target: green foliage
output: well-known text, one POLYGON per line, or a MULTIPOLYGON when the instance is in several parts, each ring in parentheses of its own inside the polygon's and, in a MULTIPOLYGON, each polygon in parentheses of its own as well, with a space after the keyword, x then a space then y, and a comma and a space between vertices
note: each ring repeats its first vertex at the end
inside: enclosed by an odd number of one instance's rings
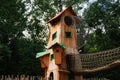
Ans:
POLYGON ((0 65, 2 65, 1 68, 0 73, 7 73, 9 69, 10 65, 10 63, 13 52, 11 45, 13 45, 14 40, 19 38, 23 36, 22 32, 24 29, 25 22, 23 22, 27 19, 23 17, 25 16, 22 16, 23 12, 25 11, 23 3, 16 3, 16 0, 9 1, 1 0, 0 3, 0 59, 1 57, 0 63, 1 61, 0 65))
MULTIPOLYGON (((120 46, 120 1, 118 0, 117 1, 113 0, 99 0, 97 1, 92 3, 89 7, 84 13, 84 18, 89 26, 89 27, 94 28, 95 32, 94 30, 90 35, 89 39, 88 39, 86 44, 85 44, 84 48, 86 52, 95 52, 102 51, 108 49, 115 48, 120 46)), ((116 69, 112 69, 102 73, 103 74, 94 74, 95 77, 105 77, 111 80, 114 80, 119 79, 120 69, 120 68, 114 68, 116 69)))
MULTIPOLYGON (((39 74, 43 75, 41 67, 40 69, 40 64, 38 59, 35 59, 35 57, 36 53, 44 50, 46 45, 46 32, 47 28, 44 26, 47 26, 46 23, 48 20, 49 19, 62 10, 64 6, 68 6, 73 4, 75 5, 84 2, 84 0, 67 0, 68 1, 59 0, 55 1, 51 0, 0 0, 0 74, 28 74, 35 75, 39 74), (27 33, 31 36, 28 36, 26 37, 23 33, 23 31, 29 32, 27 33)), ((86 1, 88 0, 85 0, 86 1)))
POLYGON ((90 28, 91 27, 95 29, 95 32, 91 34, 89 41, 88 39, 86 46, 88 50, 89 47, 89 49, 93 48, 97 51, 99 51, 113 48, 118 47, 120 46, 120 15, 119 10, 120 12, 120 5, 119 7, 120 2, 119 0, 115 1, 107 0, 99 0, 91 4, 89 8, 84 12, 84 17, 90 28), (91 41, 92 40, 94 41, 91 41))
POLYGON ((40 51, 43 51, 45 48, 46 43, 45 38, 46 37, 45 30, 46 30, 44 26, 40 24, 42 22, 36 17, 38 16, 34 15, 36 13, 34 12, 28 12, 26 8, 27 7, 26 3, 28 2, 24 1, 17 0, 17 3, 16 0, 1 0, 0 3, 0 74, 27 74, 36 75, 40 74, 42 75, 44 73, 41 73, 42 71, 40 67, 39 60, 36 60, 35 57, 36 53, 40 51), (30 36, 29 38, 26 38, 26 36, 24 36, 23 31, 24 31, 27 30, 30 36), (32 16, 32 19, 30 19, 30 16, 32 16))
POLYGON ((17 69, 20 71, 17 71, 21 73, 22 74, 39 75, 37 74, 42 75, 43 75, 44 72, 43 71, 40 67, 40 64, 39 59, 38 61, 35 57, 37 52, 44 50, 43 44, 44 46, 45 44, 46 43, 42 43, 36 40, 37 41, 35 41, 28 39, 19 39, 21 40, 17 41, 18 46, 17 49, 16 49, 19 55, 20 56, 16 59, 19 59, 17 63, 18 63, 18 66, 15 67, 20 69, 17 69))
POLYGON ((51 18, 53 17, 58 13, 63 10, 64 7, 69 7, 67 6, 73 5, 75 10, 77 7, 78 9, 78 5, 86 1, 89 1, 87 0, 55 0, 57 1, 49 0, 35 0, 31 3, 32 2, 29 2, 32 6, 33 13, 34 11, 37 15, 38 16, 42 16, 39 18, 41 18, 46 22, 51 18))

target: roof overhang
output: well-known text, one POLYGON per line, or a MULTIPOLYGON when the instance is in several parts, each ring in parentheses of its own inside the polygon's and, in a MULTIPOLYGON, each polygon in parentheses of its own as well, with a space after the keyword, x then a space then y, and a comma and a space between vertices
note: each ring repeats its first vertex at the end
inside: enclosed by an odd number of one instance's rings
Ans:
POLYGON ((63 48, 64 49, 66 49, 66 46, 59 42, 56 42, 56 43, 48 47, 48 49, 49 49, 57 45, 63 48))
POLYGON ((36 58, 39 58, 48 54, 51 54, 47 51, 43 52, 40 52, 36 54, 36 58))
POLYGON ((48 23, 50 23, 60 17, 61 17, 62 14, 67 10, 68 10, 74 15, 72 16, 77 16, 75 12, 73 10, 71 6, 68 7, 59 13, 48 21, 48 23))

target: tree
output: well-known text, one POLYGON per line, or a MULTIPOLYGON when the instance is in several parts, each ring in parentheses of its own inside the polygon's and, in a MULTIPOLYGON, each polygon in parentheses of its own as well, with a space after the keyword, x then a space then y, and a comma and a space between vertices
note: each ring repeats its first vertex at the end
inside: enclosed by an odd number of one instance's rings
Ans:
MULTIPOLYGON (((3 74, 35 74, 39 73, 40 75, 40 71, 41 69, 37 67, 41 65, 38 65, 39 60, 36 60, 35 57, 36 53, 40 51, 43 51, 45 48, 46 41, 44 39, 46 35, 45 33, 44 26, 39 23, 40 20, 35 19, 33 18, 29 23, 29 18, 27 14, 28 13, 26 9, 26 1, 14 0, 7 1, 1 0, 0 3, 0 66, 0 73, 3 74), (30 36, 29 38, 26 38, 23 33, 24 30, 29 30, 30 36), (33 67, 34 65, 34 69, 33 67)), ((31 15, 35 15, 33 14, 31 13, 31 15)))
MULTIPOLYGON (((92 42, 92 46, 91 44, 89 45, 89 44, 89 40, 88 39, 88 44, 85 44, 87 45, 85 46, 90 45, 89 46, 90 49, 91 48, 97 49, 97 51, 99 51, 113 48, 118 47, 120 46, 120 35, 119 37, 120 33, 120 13, 119 15, 120 5, 119 7, 120 1, 118 0, 117 1, 111 0, 113 1, 109 0, 99 0, 91 4, 89 8, 84 12, 84 17, 86 21, 89 26, 95 29, 95 33, 93 35, 95 36, 90 36, 95 38, 93 39, 95 40, 93 44, 92 42)), ((94 38, 90 38, 92 39, 94 38)))
POLYGON ((49 19, 62 10, 64 6, 68 6, 72 4, 75 6, 82 2, 84 2, 84 0, 66 0, 68 1, 60 0, 55 1, 49 0, 10 0, 4 1, 6 0, 1 0, 0 3, 0 65, 3 65, 1 66, 0 67, 0 73, 3 74, 40 74, 41 68, 37 68, 41 66, 39 66, 39 60, 35 58, 36 53, 45 49, 46 43, 46 35, 47 27, 46 23, 48 20, 49 19), (27 36, 27 38, 23 33, 23 31, 25 31, 31 36, 27 36), (35 68, 32 67, 34 66, 35 68))
MULTIPOLYGON (((119 0, 115 1, 117 0, 99 0, 95 2, 90 5, 88 9, 84 12, 84 18, 87 23, 89 26, 90 27, 94 28, 95 30, 95 31, 91 33, 89 39, 88 39, 86 44, 85 47, 85 51, 90 52, 102 51, 108 49, 115 48, 120 46, 120 12, 119 14, 120 8, 120 2, 119 0)), ((114 69, 110 69, 112 70, 108 71, 105 73, 99 74, 95 76, 97 77, 105 77, 111 80, 119 79, 119 75, 117 74, 120 74, 120 68, 116 68, 114 69)))
POLYGON ((58 13, 63 10, 64 7, 68 7, 68 6, 72 5, 73 7, 76 11, 77 12, 79 7, 80 10, 82 8, 78 5, 86 1, 89 1, 87 0, 55 0, 57 1, 49 0, 35 0, 31 3, 32 2, 27 2, 32 5, 32 10, 31 11, 35 12, 38 16, 39 14, 39 18, 41 18, 46 22, 52 17, 56 15, 58 13))
POLYGON ((1 62, 2 60, 1 64, 2 66, 1 71, 5 72, 9 69, 10 65, 11 57, 13 53, 14 55, 14 53, 11 46, 13 44, 14 40, 19 39, 22 35, 23 37, 22 30, 23 32, 25 25, 25 20, 27 19, 23 17, 25 16, 22 16, 25 10, 24 7, 25 7, 23 3, 19 2, 20 3, 16 3, 16 0, 8 1, 1 0, 0 3, 0 46, 1 62))
MULTIPOLYGON (((27 39, 23 38, 19 40, 18 39, 17 45, 17 49, 16 49, 19 55, 19 59, 17 63, 18 65, 16 67, 18 71, 16 71, 20 73, 18 74, 23 74, 36 75, 43 75, 44 73, 42 69, 40 67, 40 63, 39 59, 36 59, 36 53, 40 52, 44 50, 44 47, 45 43, 35 40, 27 39)), ((17 74, 19 73, 15 73, 17 74)))

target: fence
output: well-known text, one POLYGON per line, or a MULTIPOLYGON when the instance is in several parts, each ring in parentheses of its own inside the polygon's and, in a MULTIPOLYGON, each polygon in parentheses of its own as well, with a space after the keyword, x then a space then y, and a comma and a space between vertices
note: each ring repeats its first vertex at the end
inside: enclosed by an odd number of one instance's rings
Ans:
POLYGON ((87 78, 85 79, 82 80, 108 80, 110 79, 102 78, 87 78))
MULTIPOLYGON (((1 75, 0 78, 0 80, 47 80, 45 79, 41 76, 36 76, 22 75, 15 75, 17 76, 11 75, 1 75)), ((108 80, 110 79, 102 78, 85 78, 82 80, 108 80)))
POLYGON ((23 75, 15 75, 17 76, 11 75, 1 75, 0 78, 0 80, 44 80, 44 78, 40 76, 35 76, 23 75))

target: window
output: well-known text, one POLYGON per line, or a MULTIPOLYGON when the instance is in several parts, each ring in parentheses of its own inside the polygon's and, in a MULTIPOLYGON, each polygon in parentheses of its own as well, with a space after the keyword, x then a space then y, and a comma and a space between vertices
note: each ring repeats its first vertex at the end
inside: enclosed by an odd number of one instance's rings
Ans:
POLYGON ((73 21, 71 17, 69 16, 65 16, 64 21, 66 25, 71 26, 73 23, 73 21))
POLYGON ((52 36, 52 40, 54 40, 56 38, 57 34, 57 32, 55 32, 52 36))
POLYGON ((50 58, 51 62, 54 58, 54 54, 51 54, 50 58))
POLYGON ((65 32, 65 33, 66 38, 71 38, 72 36, 71 37, 71 32, 65 32))

